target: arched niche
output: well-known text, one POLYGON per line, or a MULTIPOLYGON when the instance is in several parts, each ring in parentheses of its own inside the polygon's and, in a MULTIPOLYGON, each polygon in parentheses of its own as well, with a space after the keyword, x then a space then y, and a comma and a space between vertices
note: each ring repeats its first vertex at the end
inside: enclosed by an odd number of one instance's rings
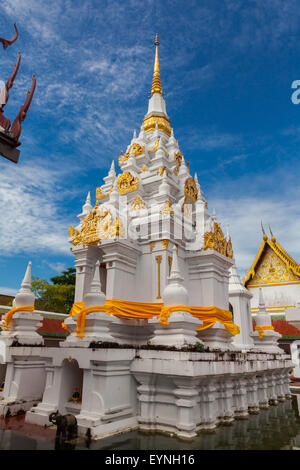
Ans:
POLYGON ((81 400, 76 402, 71 400, 75 389, 79 390, 80 394, 82 394, 83 384, 83 369, 80 369, 77 360, 69 358, 63 360, 62 365, 62 377, 61 390, 59 402, 59 410, 62 414, 69 413, 75 414, 75 415, 80 413, 81 405, 81 400))

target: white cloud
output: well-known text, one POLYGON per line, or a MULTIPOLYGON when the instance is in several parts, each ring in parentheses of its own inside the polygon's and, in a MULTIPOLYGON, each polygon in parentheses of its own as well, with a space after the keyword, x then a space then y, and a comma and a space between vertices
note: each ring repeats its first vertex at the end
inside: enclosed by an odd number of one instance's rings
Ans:
POLYGON ((0 286, 0 294, 3 295, 15 296, 17 294, 18 290, 13 288, 0 286))
POLYGON ((64 270, 66 269, 66 265, 64 263, 58 262, 56 263, 48 263, 50 268, 58 273, 60 273, 64 270))
POLYGON ((262 240, 261 220, 262 221, 266 232, 270 237, 268 227, 270 225, 274 236, 283 247, 296 261, 300 262, 300 247, 299 242, 300 220, 300 208, 297 199, 292 200, 284 198, 277 200, 268 197, 251 197, 215 199, 210 201, 210 206, 216 208, 217 213, 217 217, 222 223, 224 229, 225 224, 229 224, 237 266, 243 275, 250 268, 262 240))
POLYGON ((58 253, 70 253, 67 241, 67 230, 68 224, 60 212, 59 200, 65 196, 61 182, 64 175, 54 170, 50 170, 35 163, 24 165, 19 164, 17 172, 15 166, 9 165, 5 162, 0 162, 0 212, 1 216, 0 237, 0 254, 5 255, 13 255, 23 252, 36 252, 42 250, 58 253))

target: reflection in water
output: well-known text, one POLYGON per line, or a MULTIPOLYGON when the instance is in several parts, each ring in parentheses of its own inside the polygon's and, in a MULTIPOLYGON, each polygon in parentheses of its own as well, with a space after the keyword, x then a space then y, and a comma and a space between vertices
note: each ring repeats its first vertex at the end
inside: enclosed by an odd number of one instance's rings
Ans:
POLYGON ((37 450, 49 449, 64 450, 96 450, 100 449, 107 450, 222 450, 276 450, 291 449, 300 446, 300 395, 293 395, 291 400, 287 400, 260 412, 256 415, 249 415, 248 419, 234 421, 230 426, 219 426, 213 433, 202 433, 192 442, 187 442, 161 434, 147 434, 137 431, 133 431, 97 441, 91 441, 86 437, 80 437, 58 444, 54 437, 39 439, 31 437, 9 429, 0 429, 0 449, 20 450, 24 449, 37 450))

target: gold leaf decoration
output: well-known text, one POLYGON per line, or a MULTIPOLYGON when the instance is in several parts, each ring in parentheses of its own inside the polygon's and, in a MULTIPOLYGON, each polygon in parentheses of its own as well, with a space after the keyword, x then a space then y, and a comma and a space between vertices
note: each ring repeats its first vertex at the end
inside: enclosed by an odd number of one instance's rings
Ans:
POLYGON ((132 176, 130 172, 125 172, 119 176, 117 182, 118 190, 120 194, 125 194, 134 190, 138 189, 139 183, 139 181, 137 177, 132 176))
POLYGON ((145 150, 144 146, 139 145, 141 144, 135 143, 130 146, 129 147, 127 151, 124 155, 120 154, 119 159, 119 166, 120 166, 126 161, 129 159, 132 150, 132 152, 134 157, 144 154, 145 150))
POLYGON ((171 133, 171 129, 170 120, 163 116, 155 115, 150 115, 144 119, 144 128, 145 132, 147 132, 156 128, 156 122, 158 125, 158 129, 166 134, 170 137, 171 133))
POLYGON ((174 212, 171 201, 169 198, 164 204, 160 211, 160 212, 163 216, 167 216, 170 215, 174 216, 174 212))
POLYGON ((184 190, 185 198, 185 202, 187 202, 187 199, 191 200, 192 202, 196 202, 198 197, 198 193, 196 185, 194 178, 190 177, 186 179, 184 190))
POLYGON ((134 211, 137 210, 139 210, 145 208, 146 205, 142 198, 138 195, 136 195, 131 204, 130 209, 134 211))
POLYGON ((180 150, 174 154, 174 160, 176 161, 177 165, 177 166, 181 166, 182 161, 183 157, 182 153, 180 150))
POLYGON ((160 137, 158 137, 155 143, 153 148, 149 150, 149 153, 155 152, 158 148, 160 139, 160 137))
POLYGON ((214 222, 214 231, 206 232, 204 236, 204 250, 210 249, 216 251, 224 256, 232 258, 233 255, 231 239, 227 241, 220 226, 217 222, 214 222))
POLYGON ((113 189, 113 187, 112 185, 110 191, 106 193, 102 193, 101 188, 99 187, 96 188, 96 200, 99 201, 99 200, 104 198, 108 196, 109 196, 113 189))
POLYGON ((246 286, 256 286, 268 284, 275 284, 293 282, 299 282, 299 277, 295 275, 292 271, 288 270, 286 265, 274 252, 270 247, 267 247, 259 263, 256 271, 254 276, 246 286))
POLYGON ((169 244, 169 240, 167 239, 163 239, 165 240, 161 240, 162 245, 165 250, 167 249, 169 244))
POLYGON ((157 174, 159 174, 161 177, 164 173, 165 171, 167 176, 168 174, 168 172, 166 166, 162 166, 158 169, 157 174))
POLYGON ((73 238, 72 242, 74 246, 81 245, 92 245, 97 243, 101 240, 118 237, 124 237, 125 232, 123 224, 118 216, 114 222, 111 212, 104 207, 99 208, 97 202, 96 205, 85 218, 82 223, 80 231, 77 230, 72 227, 69 228, 69 235, 73 238))

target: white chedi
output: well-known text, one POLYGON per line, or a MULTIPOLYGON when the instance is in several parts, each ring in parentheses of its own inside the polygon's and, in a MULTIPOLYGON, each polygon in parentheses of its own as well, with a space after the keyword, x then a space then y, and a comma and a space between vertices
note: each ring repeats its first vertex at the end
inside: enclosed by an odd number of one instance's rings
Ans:
POLYGON ((168 284, 165 288, 162 295, 162 299, 165 307, 178 306, 178 310, 171 312, 168 318, 169 325, 159 324, 157 319, 153 319, 149 320, 149 323, 155 325, 154 336, 149 342, 150 344, 155 345, 171 346, 179 348, 198 343, 202 343, 202 341, 198 339, 196 330, 203 322, 184 310, 180 311, 180 305, 183 306, 188 305, 189 299, 187 290, 183 284, 183 278, 180 271, 176 246, 174 244, 173 251, 173 256, 171 272, 168 278, 168 284))
POLYGON ((188 305, 188 293, 186 289, 183 284, 183 278, 180 273, 178 261, 177 249, 174 244, 173 251, 173 256, 171 272, 168 278, 169 281, 163 292, 162 297, 165 306, 182 305, 188 305))
POLYGON ((20 345, 43 345, 43 337, 37 333, 37 329, 42 325, 41 321, 43 317, 35 312, 31 311, 23 310, 22 307, 34 307, 35 297, 31 289, 31 269, 32 263, 29 261, 24 278, 21 284, 21 288, 17 294, 14 300, 13 306, 19 309, 17 312, 14 312, 8 331, 2 331, 0 335, 10 339, 17 340, 20 345))
POLYGON ((168 181, 167 175, 167 171, 165 170, 163 174, 162 181, 159 187, 159 195, 166 195, 166 196, 170 195, 170 187, 168 181))
POLYGON ((105 303, 105 298, 106 300, 105 294, 101 291, 100 272, 100 264, 98 260, 96 263, 95 270, 92 282, 91 283, 89 291, 85 294, 84 298, 83 298, 85 305, 86 308, 97 306, 103 306, 105 303))
POLYGON ((271 316, 267 313, 263 296, 262 288, 259 288, 259 298, 258 313, 256 316, 255 321, 257 326, 272 326, 271 316))
POLYGON ((65 323, 71 331, 71 333, 64 342, 61 342, 60 347, 66 348, 67 347, 83 347, 88 348, 91 342, 115 342, 115 340, 110 333, 110 326, 113 322, 112 316, 102 311, 98 311, 96 308, 104 306, 106 298, 105 294, 101 291, 100 270, 100 264, 97 260, 94 273, 88 292, 84 295, 83 300, 86 308, 94 307, 95 311, 90 312, 85 318, 84 328, 82 332, 83 336, 78 336, 75 329, 76 325, 75 321, 70 317, 65 320, 65 323))
POLYGON ((259 309, 255 319, 256 325, 256 329, 252 335, 256 349, 264 352, 277 353, 283 354, 283 350, 279 347, 277 343, 281 335, 273 329, 271 315, 267 313, 263 296, 262 288, 260 288, 259 293, 259 309), (268 327, 266 328, 259 329, 259 327, 268 327))
POLYGON ((35 297, 31 289, 31 267, 32 265, 31 260, 28 264, 21 286, 21 288, 18 292, 15 298, 14 302, 14 306, 18 308, 24 306, 34 306, 35 297))

